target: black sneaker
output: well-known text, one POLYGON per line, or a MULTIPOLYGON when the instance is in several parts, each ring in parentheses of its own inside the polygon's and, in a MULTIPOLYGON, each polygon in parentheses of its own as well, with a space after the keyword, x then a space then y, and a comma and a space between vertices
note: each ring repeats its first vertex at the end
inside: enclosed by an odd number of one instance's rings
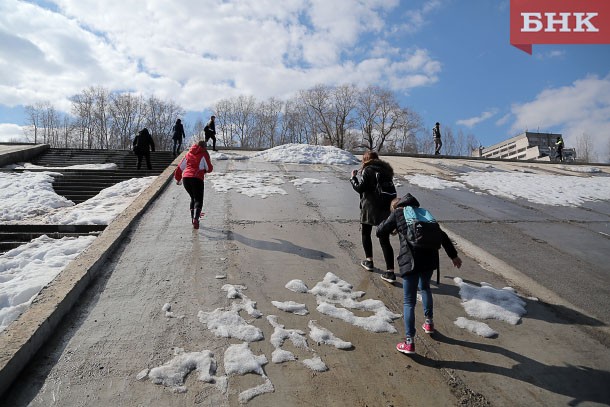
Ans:
POLYGON ((394 272, 393 272, 387 271, 389 272, 386 272, 381 275, 381 279, 382 279, 387 282, 392 283, 393 283, 396 281, 396 277, 394 272))
POLYGON ((372 260, 366 260, 366 259, 361 262, 361 266, 368 271, 374 271, 374 265, 372 260))

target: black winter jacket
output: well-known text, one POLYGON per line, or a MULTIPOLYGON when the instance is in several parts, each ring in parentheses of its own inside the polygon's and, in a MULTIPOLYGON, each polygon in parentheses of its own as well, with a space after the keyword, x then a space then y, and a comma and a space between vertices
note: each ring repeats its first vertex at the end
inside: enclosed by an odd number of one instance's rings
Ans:
POLYGON ((173 130, 173 135, 172 139, 175 140, 180 141, 184 139, 185 137, 185 133, 184 128, 181 122, 178 122, 174 125, 173 130))
MULTIPOLYGON (((379 237, 390 234, 397 229, 400 242, 400 250, 397 259, 401 276, 409 274, 438 269, 439 265, 439 251, 435 249, 418 249, 416 250, 409 245, 406 238, 407 226, 403 211, 404 206, 420 207, 419 203, 415 197, 408 193, 400 200, 395 211, 393 211, 387 219, 377 226, 376 235, 379 237)), ((442 247, 450 258, 453 259, 458 256, 457 251, 449 238, 445 232, 441 230, 442 234, 442 247)))
POLYGON ((382 160, 377 159, 369 161, 362 171, 362 180, 359 180, 357 176, 352 177, 350 181, 354 190, 360 194, 360 208, 361 210, 360 223, 374 226, 378 224, 388 217, 390 213, 390 209, 389 205, 385 205, 377 199, 376 190, 376 173, 381 173, 383 177, 392 179, 394 175, 394 171, 390 164, 382 160))
POLYGON ((133 151, 138 155, 144 155, 148 154, 151 150, 155 153, 155 146, 154 141, 151 135, 148 130, 149 129, 143 128, 133 140, 133 151))

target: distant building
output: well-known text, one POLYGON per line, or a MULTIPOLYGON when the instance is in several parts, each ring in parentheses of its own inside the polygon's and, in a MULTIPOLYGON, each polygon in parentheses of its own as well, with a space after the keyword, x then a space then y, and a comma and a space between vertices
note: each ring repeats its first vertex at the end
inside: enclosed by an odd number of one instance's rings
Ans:
MULTIPOLYGON (((473 152, 472 156, 479 157, 503 159, 532 160, 536 160, 549 161, 555 157, 555 147, 556 139, 562 134, 530 132, 524 133, 488 147, 481 147, 473 152)), ((565 161, 573 161, 576 157, 576 153, 574 148, 563 148, 563 156, 565 161)))

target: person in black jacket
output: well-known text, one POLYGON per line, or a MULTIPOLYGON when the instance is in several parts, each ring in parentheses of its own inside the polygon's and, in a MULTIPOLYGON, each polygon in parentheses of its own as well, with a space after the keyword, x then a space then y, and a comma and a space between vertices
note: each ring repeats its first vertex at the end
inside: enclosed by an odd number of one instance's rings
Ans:
MULTIPOLYGON (((363 154, 362 161, 362 165, 360 171, 362 179, 358 179, 357 174, 358 170, 352 170, 350 181, 354 190, 360 194, 360 208, 361 212, 360 217, 362 242, 365 254, 365 258, 360 265, 368 271, 374 271, 372 238, 371 240, 372 227, 380 223, 390 215, 390 205, 385 203, 379 199, 376 193, 376 174, 378 173, 386 179, 392 179, 394 174, 393 169, 390 164, 380 159, 377 153, 372 151, 367 151, 363 154)), ((384 235, 379 239, 386 265, 387 271, 382 274, 381 278, 386 281, 392 283, 396 280, 394 272, 394 252, 389 237, 384 235)))
MULTIPOLYGON (((433 312, 433 302, 430 281, 434 270, 439 268, 439 251, 435 249, 416 249, 410 246, 406 238, 407 230, 407 225, 402 208, 408 206, 419 207, 419 201, 408 192, 404 197, 395 199, 392 204, 392 208, 395 208, 387 219, 378 225, 376 233, 379 238, 390 235, 393 231, 398 231, 400 243, 400 250, 397 259, 401 276, 403 280, 404 304, 404 317, 406 337, 405 341, 397 344, 396 347, 399 352, 409 354, 415 352, 414 338, 415 334, 415 318, 414 309, 416 304, 418 285, 421 292, 425 319, 422 329, 427 333, 434 333, 433 312)), ((452 260, 454 266, 460 269, 462 262, 454 246, 445 232, 441 231, 441 244, 446 253, 452 260)))
POLYGON ((147 168, 150 170, 152 169, 150 156, 151 148, 153 153, 155 150, 155 145, 152 137, 147 128, 143 128, 134 139, 133 144, 133 150, 137 157, 137 169, 140 169, 141 167, 143 157, 147 158, 146 159, 147 168))
POLYGON ((172 136, 173 144, 173 155, 175 156, 179 154, 181 150, 182 142, 185 137, 185 133, 184 128, 181 122, 181 119, 177 119, 175 124, 173 127, 173 138, 172 136))
POLYGON ((216 151, 216 138, 215 121, 215 117, 213 114, 210 119, 204 128, 205 140, 206 144, 211 137, 213 143, 212 151, 216 151))

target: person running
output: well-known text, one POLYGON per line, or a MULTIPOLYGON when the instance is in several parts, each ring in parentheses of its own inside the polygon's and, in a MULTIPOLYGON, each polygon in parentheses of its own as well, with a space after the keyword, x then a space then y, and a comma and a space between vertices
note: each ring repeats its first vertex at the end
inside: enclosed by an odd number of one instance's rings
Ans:
POLYGON ((177 119, 175 124, 173 127, 173 138, 172 136, 173 144, 173 156, 175 157, 181 152, 182 142, 185 137, 185 133, 184 128, 181 122, 181 119, 177 119))
POLYGON ((133 140, 133 150, 137 157, 137 169, 140 170, 143 158, 146 158, 147 169, 150 170, 152 169, 150 151, 155 152, 155 146, 154 141, 150 133, 147 128, 143 128, 133 140))
POLYGON ((190 203, 191 221, 194 229, 199 229, 199 219, 201 215, 204 195, 204 180, 205 174, 213 171, 213 167, 207 149, 207 145, 205 141, 200 141, 194 144, 175 170, 174 176, 179 186, 182 180, 185 189, 191 198, 190 203))
MULTIPOLYGON (((380 223, 390 215, 390 207, 388 202, 387 206, 376 194, 377 176, 378 173, 386 179, 392 179, 394 174, 393 169, 390 164, 380 159, 377 152, 367 151, 363 154, 360 171, 362 179, 358 179, 358 170, 352 170, 350 181, 354 190, 360 194, 360 211, 361 235, 363 247, 365 254, 365 260, 361 261, 361 266, 368 271, 374 271, 373 253, 372 238, 371 240, 372 227, 380 223)), ((394 269, 394 252, 388 236, 384 236, 379 239, 386 265, 387 271, 382 274, 381 278, 385 281, 392 283, 396 280, 394 269)))
MULTIPOLYGON (((378 238, 388 237, 393 231, 398 231, 400 243, 400 250, 397 258, 401 277, 403 278, 403 293, 404 297, 403 306, 406 340, 397 344, 396 348, 399 352, 407 354, 415 353, 415 309, 418 287, 421 292, 425 320, 422 329, 429 334, 434 332, 433 311, 433 301, 430 282, 434 270, 439 268, 439 249, 418 249, 411 247, 407 240, 407 233, 408 229, 403 210, 405 206, 419 207, 420 205, 416 198, 408 193, 404 197, 395 199, 392 204, 393 210, 388 218, 377 226, 376 234, 378 238)), ((462 263, 457 251, 446 233, 441 230, 441 245, 452 261, 455 267, 460 268, 462 263)))
POLYGON ((213 114, 210 119, 204 127, 205 140, 206 144, 210 138, 212 139, 213 143, 212 149, 213 151, 217 151, 216 146, 216 138, 215 121, 215 117, 213 114))
POLYGON ((433 138, 435 146, 435 155, 440 155, 440 150, 442 146, 441 136, 440 127, 440 123, 436 122, 435 126, 433 129, 433 138))

